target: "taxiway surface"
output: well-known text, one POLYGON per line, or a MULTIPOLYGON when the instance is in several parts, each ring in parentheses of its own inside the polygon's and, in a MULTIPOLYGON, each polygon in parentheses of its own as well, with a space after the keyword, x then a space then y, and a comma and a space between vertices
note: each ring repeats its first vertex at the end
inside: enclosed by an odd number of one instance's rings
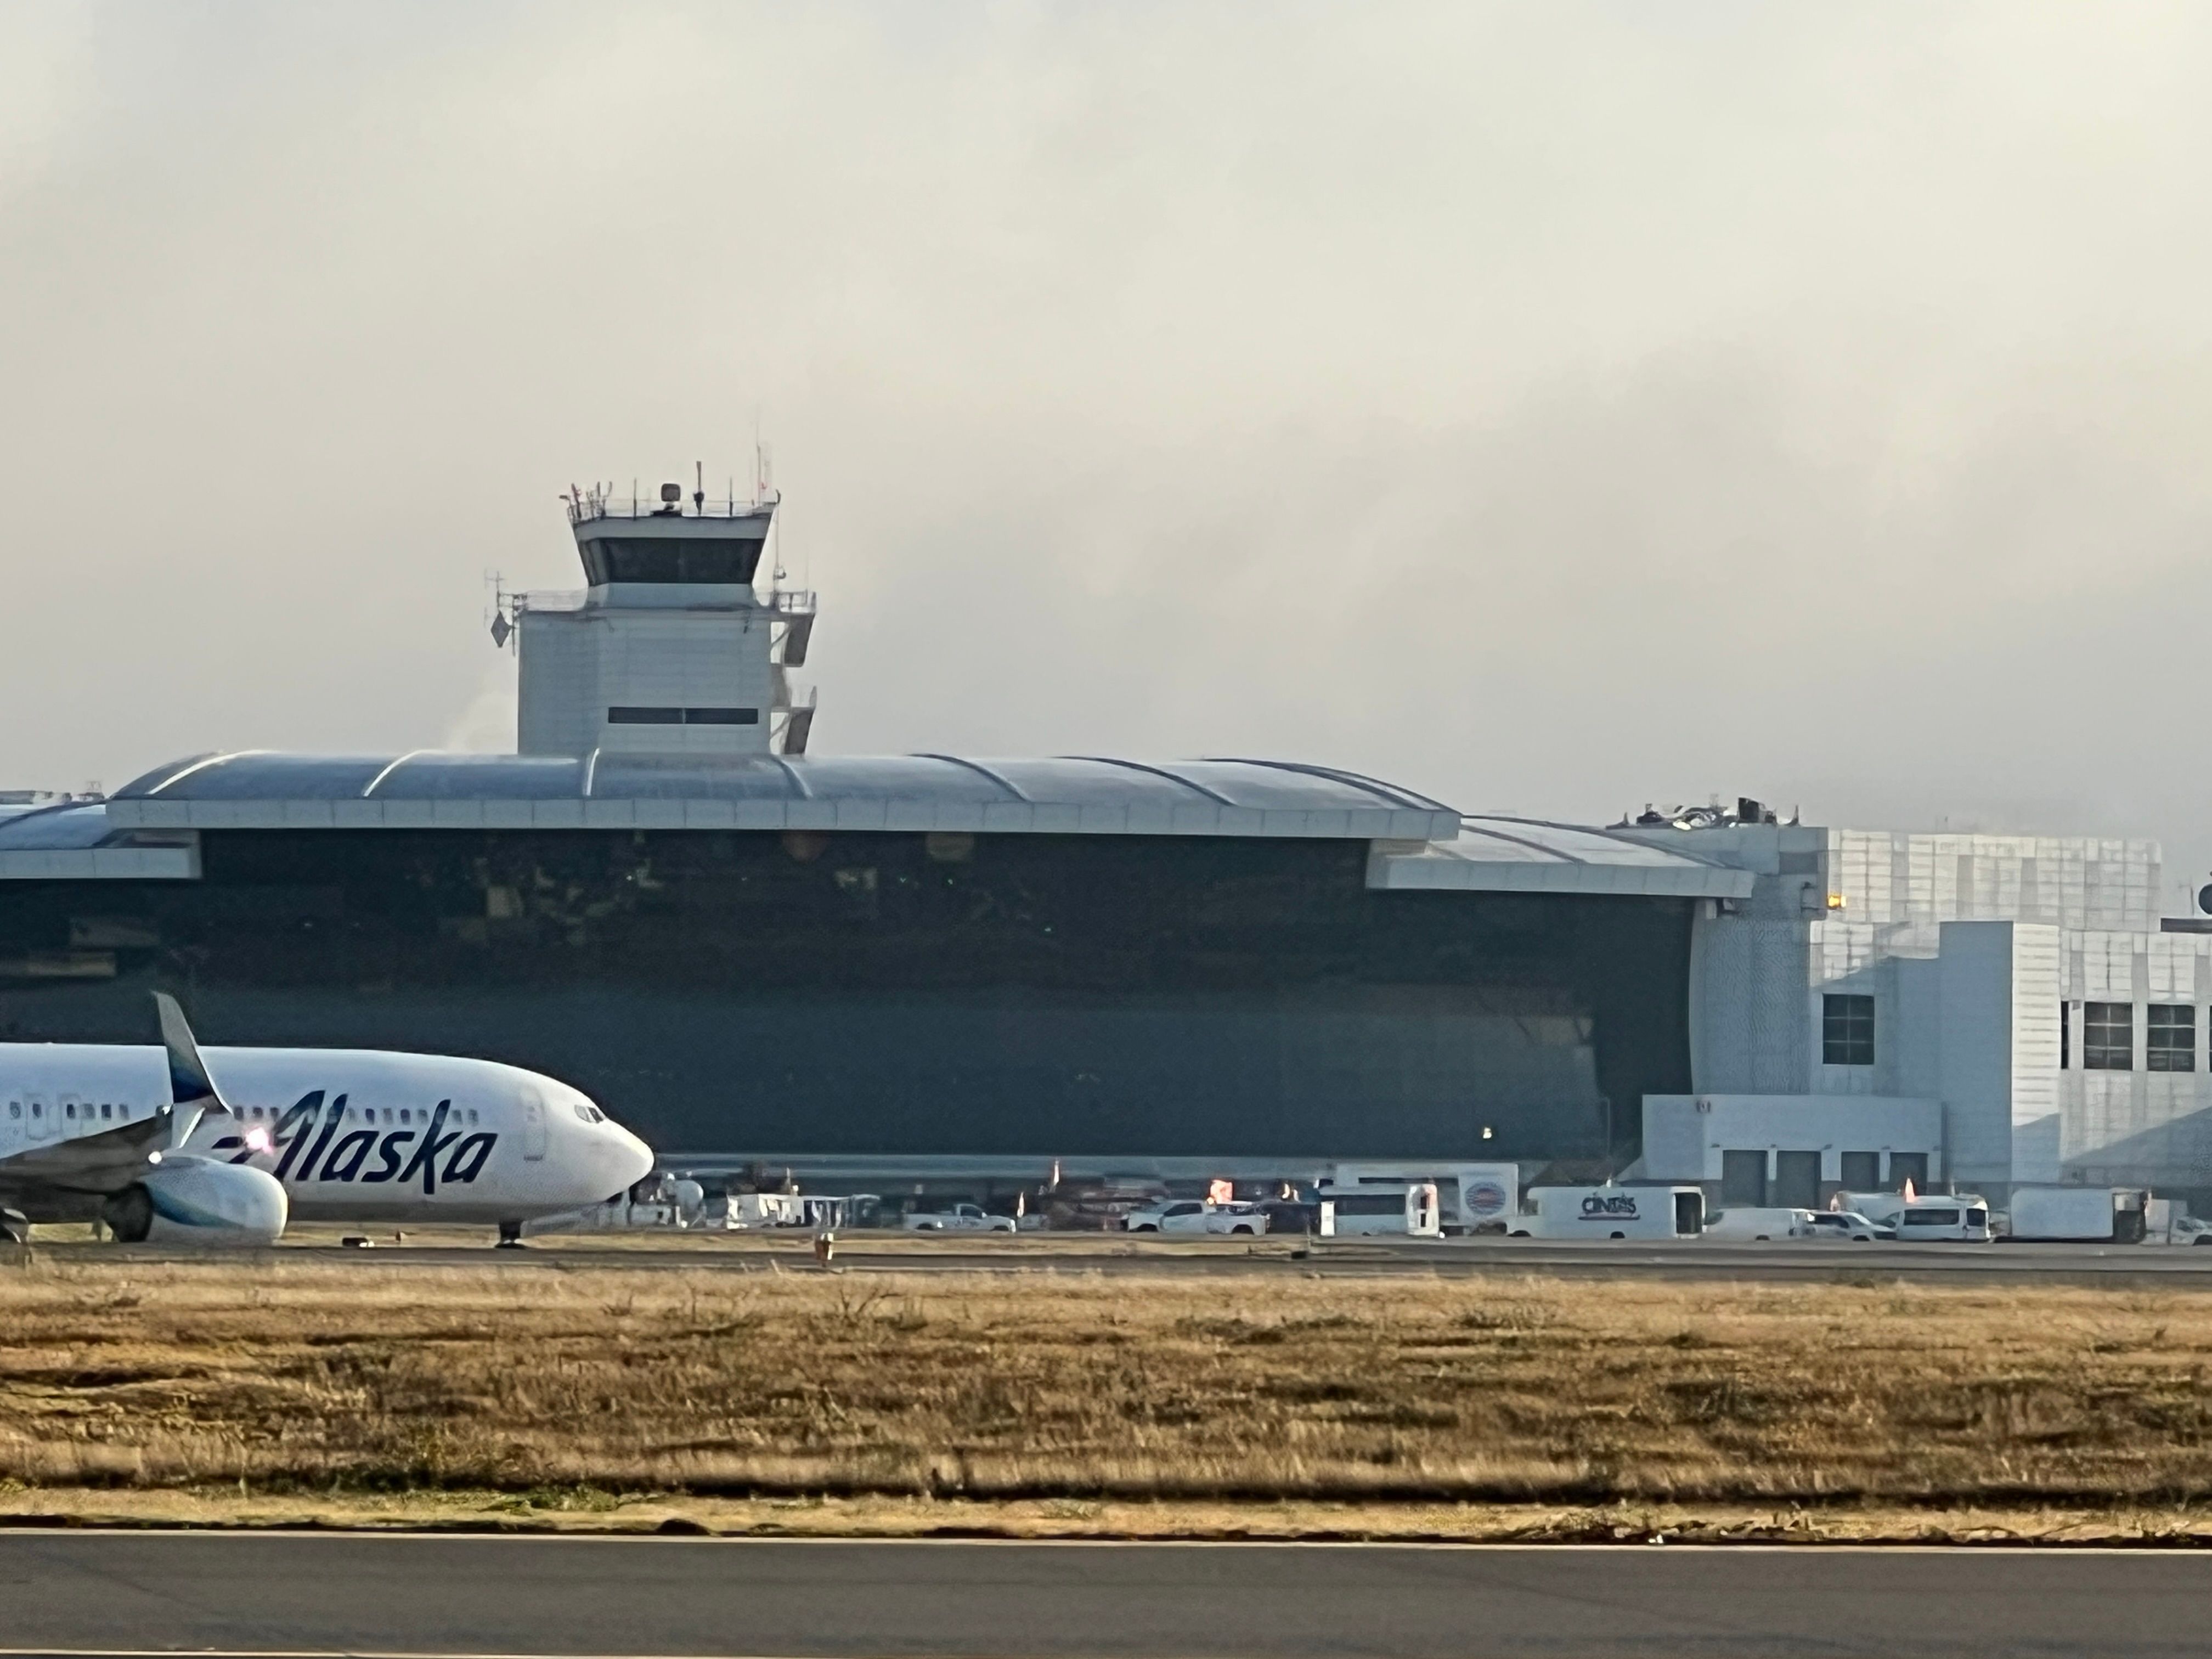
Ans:
POLYGON ((452 1535, 81 1533, 0 1532, 0 1651, 15 1654, 778 1655, 1320 1656, 1683 1659, 1797 1654, 1873 1659, 2092 1655, 2125 1659, 2203 1653, 2212 1555, 2189 1553, 1770 1547, 1140 1545, 602 1539, 452 1535))
MULTIPOLYGON (((1285 1239, 1155 1243, 1110 1237, 1051 1235, 984 1239, 858 1234, 840 1237, 835 1265, 848 1273, 1047 1272, 1202 1277, 1261 1275, 1439 1276, 1527 1273, 1566 1277, 1820 1282, 1910 1278, 1941 1283, 2025 1281, 2212 1287, 2212 1250, 2146 1245, 1798 1243, 1551 1242, 1493 1238, 1417 1241, 1346 1240, 1303 1246, 1285 1239)), ((395 1247, 380 1242, 374 1259, 395 1264, 495 1266, 521 1271, 544 1267, 755 1271, 817 1270, 805 1235, 681 1233, 549 1237, 521 1250, 490 1250, 490 1236, 447 1227, 395 1247)), ((80 1261, 203 1259, 191 1247, 70 1243, 38 1246, 80 1261)), ((353 1255, 335 1243, 289 1240, 274 1252, 276 1259, 315 1261, 353 1255)))

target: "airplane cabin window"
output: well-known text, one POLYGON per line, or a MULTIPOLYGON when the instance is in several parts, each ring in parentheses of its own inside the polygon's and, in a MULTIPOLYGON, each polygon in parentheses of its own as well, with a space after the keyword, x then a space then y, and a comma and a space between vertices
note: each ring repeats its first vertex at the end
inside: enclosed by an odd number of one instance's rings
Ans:
POLYGON ((9 1103, 9 1116, 13 1119, 20 1119, 22 1115, 21 1104, 20 1101, 15 1101, 9 1103))
POLYGON ((112 1119, 112 1103, 103 1103, 100 1107, 100 1115, 103 1120, 112 1119))
POLYGON ((400 1115, 400 1121, 404 1124, 411 1122, 411 1116, 408 1109, 401 1109, 400 1115))

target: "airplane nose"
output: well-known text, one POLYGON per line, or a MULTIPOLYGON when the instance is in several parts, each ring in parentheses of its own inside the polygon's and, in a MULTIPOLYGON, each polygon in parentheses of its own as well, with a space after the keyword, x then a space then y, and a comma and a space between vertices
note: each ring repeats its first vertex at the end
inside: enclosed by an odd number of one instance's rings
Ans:
POLYGON ((614 1133, 613 1161, 619 1176, 617 1185, 617 1190, 626 1190, 652 1173, 655 1158, 651 1149, 637 1136, 618 1125, 610 1122, 606 1127, 614 1133))

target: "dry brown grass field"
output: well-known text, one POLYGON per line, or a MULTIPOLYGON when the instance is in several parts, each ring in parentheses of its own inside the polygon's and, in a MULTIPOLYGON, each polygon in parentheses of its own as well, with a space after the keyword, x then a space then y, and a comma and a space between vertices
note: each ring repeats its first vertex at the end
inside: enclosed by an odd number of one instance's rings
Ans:
POLYGON ((1511 1533, 1672 1527, 1837 1528, 1837 1516, 1917 1515, 2008 1531, 2092 1524, 2191 1533, 2212 1523, 2212 1291, 1884 1284, 1799 1285, 1493 1279, 1186 1278, 1083 1273, 848 1275, 807 1271, 411 1264, 393 1255, 145 1263, 49 1250, 0 1270, 0 1511, 121 1517, 451 1519, 457 1512, 565 1516, 713 1511, 743 1526, 892 1531, 1025 1516, 1025 1530, 1147 1530, 1139 1510, 1204 1531, 1511 1533))

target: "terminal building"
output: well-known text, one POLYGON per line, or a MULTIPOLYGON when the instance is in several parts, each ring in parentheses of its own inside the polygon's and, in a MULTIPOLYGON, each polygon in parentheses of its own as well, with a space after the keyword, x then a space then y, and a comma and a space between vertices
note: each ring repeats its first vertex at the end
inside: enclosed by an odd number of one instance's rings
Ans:
POLYGON ((1463 814, 1415 790, 1297 760, 822 755, 812 749, 817 700, 799 685, 817 613, 773 574, 774 501, 714 503, 668 489, 652 504, 577 495, 568 516, 586 587, 504 603, 493 634, 520 655, 515 753, 318 756, 219 750, 163 764, 107 797, 0 802, 0 1040, 142 1040, 149 988, 184 994, 210 1041, 453 1049, 549 1070, 588 1091, 676 1162, 790 1164, 822 1179, 1068 1171, 1297 1175, 1338 1159, 1517 1160, 1526 1174, 1644 1176, 1782 1202, 1910 1176, 1979 1186, 2066 1179, 2212 1190, 2203 1088, 2209 936, 2161 930, 2151 843, 1873 834, 1774 823, 1756 809, 1602 828, 1463 814))

